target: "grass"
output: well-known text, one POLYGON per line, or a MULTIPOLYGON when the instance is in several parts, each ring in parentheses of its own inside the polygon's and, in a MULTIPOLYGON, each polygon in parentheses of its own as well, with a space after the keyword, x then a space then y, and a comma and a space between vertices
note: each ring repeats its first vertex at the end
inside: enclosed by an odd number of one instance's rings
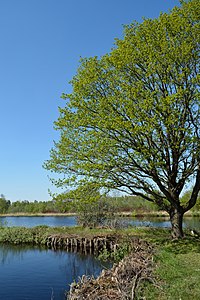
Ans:
POLYGON ((200 296, 200 286, 199 282, 200 276, 200 253, 196 253, 176 254, 163 250, 162 249, 156 257, 157 267, 154 274, 156 277, 159 284, 156 287, 151 284, 146 285, 144 291, 144 295, 145 299, 172 300, 190 300, 188 299, 198 300, 200 296))
MULTIPOLYGON (((168 239, 163 238, 163 240, 155 237, 153 242, 156 246, 156 251, 154 257, 154 262, 155 266, 154 271, 154 275, 156 279, 157 285, 154 285, 150 283, 143 285, 143 295, 144 299, 161 300, 200 300, 200 239, 198 238, 190 237, 188 234, 184 239, 177 241, 172 241, 168 239)), ((151 242, 153 237, 150 237, 151 242)), ((149 236, 146 238, 149 239, 149 236)))
POLYGON ((86 237, 91 238, 98 235, 98 236, 114 234, 117 232, 109 229, 94 229, 78 227, 79 226, 71 227, 49 227, 45 225, 37 226, 32 228, 20 227, 8 227, 0 226, 0 243, 4 243, 21 244, 25 243, 36 244, 40 244, 40 245, 44 244, 48 236, 55 235, 64 235, 71 236, 86 237))
POLYGON ((158 267, 156 271, 157 275, 161 281, 161 288, 157 289, 154 289, 154 294, 150 297, 153 299, 170 299, 177 300, 199 299, 200 293, 200 286, 199 282, 200 276, 200 253, 196 253, 176 254, 172 253, 162 250, 157 257, 158 263, 158 267))

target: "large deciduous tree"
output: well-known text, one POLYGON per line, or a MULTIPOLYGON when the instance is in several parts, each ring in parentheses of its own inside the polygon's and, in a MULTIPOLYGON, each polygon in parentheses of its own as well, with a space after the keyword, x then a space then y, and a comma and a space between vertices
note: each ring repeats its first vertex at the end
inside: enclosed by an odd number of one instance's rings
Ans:
POLYGON ((182 1, 180 7, 175 7, 169 14, 163 13, 156 19, 146 19, 140 24, 134 23, 125 27, 123 40, 117 39, 115 45, 110 53, 100 58, 96 57, 83 59, 77 72, 71 82, 73 89, 72 94, 63 94, 66 104, 65 108, 60 108, 60 115, 55 125, 61 134, 59 140, 51 151, 50 158, 45 164, 45 168, 65 175, 56 182, 57 186, 67 186, 71 183, 78 185, 85 181, 93 182, 103 187, 113 188, 133 194, 141 196, 146 200, 155 202, 163 209, 169 213, 172 226, 172 234, 175 239, 183 236, 182 223, 184 213, 191 209, 195 204, 200 188, 200 136, 199 57, 200 28, 199 19, 199 0, 192 0, 188 2, 182 1), (191 196, 186 203, 181 203, 180 195, 189 181, 192 187, 191 196))

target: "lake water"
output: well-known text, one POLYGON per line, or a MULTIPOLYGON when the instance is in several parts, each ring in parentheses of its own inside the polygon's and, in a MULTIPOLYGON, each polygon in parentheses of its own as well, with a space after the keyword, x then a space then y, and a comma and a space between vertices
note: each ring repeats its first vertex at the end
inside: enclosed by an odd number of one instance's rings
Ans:
POLYGON ((0 300, 65 300, 65 291, 69 289, 69 285, 80 276, 84 274, 98 276, 103 267, 100 261, 90 255, 85 256, 85 255, 74 253, 68 253, 64 251, 54 251, 49 249, 26 246, 0 245, 0 300))
MULTIPOLYGON (((75 216, 35 216, 31 217, 20 216, 16 217, 0 217, 0 224, 7 226, 17 226, 32 227, 40 225, 45 225, 53 227, 66 226, 73 226, 77 225, 77 220, 75 216)), ((164 227, 170 227, 171 225, 168 218, 162 217, 143 217, 138 218, 138 217, 133 218, 129 217, 130 218, 122 218, 121 221, 123 225, 140 226, 164 227)), ((192 228, 200 231, 200 217, 185 217, 184 219, 183 226, 188 228, 192 228)))
POLYGON ((25 216, 8 216, 4 217, 0 217, 0 223, 4 225, 5 226, 17 226, 32 227, 40 225, 45 225, 53 227, 68 226, 73 226, 77 225, 76 217, 74 216, 33 216, 29 217, 25 216))
MULTIPOLYGON (((164 228, 164 227, 168 228, 171 227, 171 223, 167 217, 142 217, 140 218, 131 218, 131 220, 128 220, 129 224, 133 226, 140 227, 140 226, 155 227, 160 228, 158 227, 164 228)), ((183 226, 184 228, 200 230, 200 217, 185 217, 183 221, 183 226)))

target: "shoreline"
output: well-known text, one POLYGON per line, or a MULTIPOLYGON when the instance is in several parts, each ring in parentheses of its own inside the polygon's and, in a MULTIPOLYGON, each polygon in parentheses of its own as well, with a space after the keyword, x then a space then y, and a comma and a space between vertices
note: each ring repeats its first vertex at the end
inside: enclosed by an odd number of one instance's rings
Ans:
POLYGON ((49 217, 54 216, 75 216, 78 214, 74 213, 6 213, 4 214, 0 214, 0 217, 24 217, 22 216, 27 217, 41 217, 45 216, 49 217))
MULTIPOLYGON (((69 212, 67 213, 10 213, 0 214, 0 217, 54 217, 52 216, 59 217, 65 217, 76 216, 79 214, 75 213, 69 212)), ((169 217, 168 213, 164 211, 160 211, 144 212, 138 212, 132 211, 134 212, 117 212, 115 215, 119 217, 132 217, 130 218, 139 217, 164 217, 169 217)), ((189 217, 199 217, 200 215, 200 211, 193 212, 189 211, 185 213, 184 216, 189 217)))

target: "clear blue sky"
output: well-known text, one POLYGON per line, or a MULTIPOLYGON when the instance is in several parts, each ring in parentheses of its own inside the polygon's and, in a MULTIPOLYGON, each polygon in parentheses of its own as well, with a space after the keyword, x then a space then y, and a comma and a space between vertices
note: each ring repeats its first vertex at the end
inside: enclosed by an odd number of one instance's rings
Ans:
POLYGON ((48 188, 53 189, 47 177, 48 173, 42 167, 43 162, 49 158, 49 151, 53 144, 53 140, 57 140, 57 135, 53 128, 53 122, 58 118, 58 106, 64 106, 64 101, 59 97, 63 92, 67 93, 72 89, 68 83, 76 72, 80 57, 102 55, 110 51, 116 37, 122 37, 123 29, 123 24, 128 24, 135 20, 142 22, 142 17, 153 18, 158 17, 161 11, 165 12, 179 4, 179 0, 56 0, 0 0, 0 101, 1 105, 0 126, 0 138, 1 142, 0 153, 0 192, 12 201, 21 200, 49 200, 48 188))

